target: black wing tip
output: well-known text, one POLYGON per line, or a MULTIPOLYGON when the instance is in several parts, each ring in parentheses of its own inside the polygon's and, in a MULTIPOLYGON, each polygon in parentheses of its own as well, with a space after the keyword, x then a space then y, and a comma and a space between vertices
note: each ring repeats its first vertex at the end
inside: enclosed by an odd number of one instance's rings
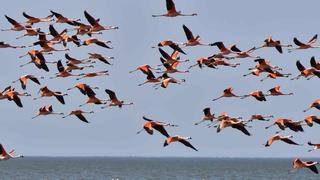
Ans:
POLYGON ((311 165, 313 166, 308 166, 309 169, 316 174, 319 174, 318 170, 316 166, 317 165, 311 165))
POLYGON ((109 89, 105 89, 105 92, 108 93, 112 93, 113 91, 109 89))
POLYGON ((57 100, 62 104, 65 104, 64 97, 61 95, 56 95, 57 100))
POLYGON ((143 119, 147 121, 152 121, 150 119, 145 116, 142 116, 143 119))
POLYGON ((166 140, 163 145, 163 147, 169 146, 168 145, 167 141, 166 140))
POLYGON ((58 13, 52 10, 50 10, 51 13, 55 15, 55 14, 59 14, 58 13))
POLYGON ((7 18, 6 19, 11 20, 13 19, 6 15, 3 15, 7 18))
POLYGON ((277 46, 275 47, 278 52, 282 54, 283 52, 283 51, 281 46, 277 46))

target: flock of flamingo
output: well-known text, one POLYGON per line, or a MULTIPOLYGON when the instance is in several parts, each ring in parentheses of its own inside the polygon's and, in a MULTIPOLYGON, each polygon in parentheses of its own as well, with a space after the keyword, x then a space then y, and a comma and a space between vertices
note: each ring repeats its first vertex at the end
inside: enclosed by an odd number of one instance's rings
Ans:
MULTIPOLYGON (((103 48, 112 49, 110 42, 93 37, 100 34, 104 31, 119 29, 115 26, 104 26, 100 24, 100 19, 94 17, 84 10, 84 15, 89 24, 84 23, 79 19, 68 18, 52 10, 49 16, 42 18, 34 17, 23 11, 23 15, 27 20, 21 23, 6 15, 4 16, 13 27, 1 31, 22 31, 26 33, 16 38, 18 39, 28 36, 35 36, 39 39, 27 47, 32 48, 39 45, 42 49, 29 49, 26 54, 19 57, 30 56, 30 61, 20 67, 33 63, 38 69, 49 72, 48 63, 56 64, 58 72, 53 77, 37 77, 31 74, 22 75, 11 83, 20 82, 22 89, 26 91, 28 79, 39 85, 41 79, 66 78, 76 76, 78 80, 100 76, 109 76, 108 71, 97 71, 76 74, 72 72, 92 68, 99 61, 105 64, 111 65, 110 60, 114 59, 94 52, 88 53, 88 57, 81 59, 71 57, 70 53, 65 53, 66 65, 60 60, 53 62, 46 61, 45 56, 53 54, 58 51, 71 51, 67 47, 68 43, 74 43, 76 47, 95 44, 103 48), (36 23, 49 22, 49 33, 44 32, 39 28, 33 27, 36 23), (58 32, 54 27, 59 23, 69 24, 72 28, 58 32), (62 44, 64 48, 60 49, 55 48, 56 44, 62 44), (70 36, 68 32, 76 32, 70 36), (84 36, 88 36, 88 38, 79 39, 84 36)), ((155 89, 168 88, 170 84, 179 84, 184 83, 186 79, 178 79, 168 75, 176 73, 190 73, 191 69, 197 66, 201 69, 205 67, 216 69, 220 66, 226 66, 234 68, 238 67, 240 63, 233 63, 233 59, 252 58, 257 64, 242 76, 258 76, 263 73, 267 74, 261 80, 291 77, 292 73, 283 73, 281 67, 271 65, 270 61, 259 56, 253 55, 257 50, 270 47, 275 49, 281 54, 285 48, 289 53, 298 50, 316 48, 317 35, 314 35, 308 42, 302 42, 296 38, 292 39, 295 46, 288 44, 283 44, 278 40, 274 40, 271 36, 265 39, 261 47, 253 47, 247 50, 240 50, 236 45, 226 46, 220 41, 212 43, 203 43, 199 35, 195 36, 186 24, 181 26, 186 36, 186 42, 181 43, 173 40, 163 40, 151 48, 158 48, 160 55, 160 64, 153 67, 147 64, 142 65, 129 72, 141 71, 146 76, 146 80, 137 86, 152 84, 155 89), (195 64, 190 65, 188 69, 182 70, 178 69, 179 64, 189 62, 189 60, 182 60, 179 55, 182 54, 187 55, 184 48, 188 46, 206 46, 217 47, 218 52, 208 57, 202 57, 196 60, 195 64), (155 76, 155 73, 160 73, 160 76, 155 76), (169 49, 164 50, 167 46, 169 49), (168 53, 170 49, 172 53, 168 53)), ((242 117, 231 117, 226 113, 222 113, 218 116, 211 112, 210 107, 203 108, 204 115, 200 121, 194 124, 198 125, 208 121, 207 126, 216 128, 218 133, 224 129, 230 127, 240 131, 247 136, 252 136, 248 129, 253 121, 269 121, 274 115, 253 114, 249 120, 242 120, 242 117)), ((276 124, 280 129, 276 134, 268 138, 265 146, 269 148, 276 140, 292 145, 302 145, 292 140, 292 135, 284 136, 279 133, 287 129, 296 132, 304 132, 303 125, 312 127, 314 122, 320 125, 320 117, 311 115, 300 121, 294 121, 288 118, 277 118, 267 129, 276 124)), ((133 103, 119 100, 113 90, 104 89, 110 99, 99 99, 94 91, 100 89, 80 82, 66 90, 78 89, 88 99, 78 107, 88 104, 104 105, 100 109, 112 106, 134 105, 133 103)), ((194 150, 199 151, 190 142, 191 137, 171 136, 164 127, 178 127, 174 124, 150 119, 143 116, 144 123, 142 129, 138 133, 145 131, 152 136, 154 129, 165 136, 163 147, 177 141, 194 150)), ((282 92, 279 85, 265 91, 257 90, 241 95, 234 93, 232 87, 225 88, 219 97, 215 97, 212 101, 222 100, 224 98, 237 98, 241 99, 252 97, 259 101, 266 101, 268 97, 291 96, 292 92, 282 92)), ((320 78, 320 64, 313 56, 310 60, 310 67, 306 68, 300 61, 296 62, 298 73, 290 80, 296 80, 303 77, 308 80, 314 77, 320 78)), ((54 112, 52 105, 46 105, 39 108, 38 114, 32 118, 45 115, 60 115, 64 118, 73 115, 85 123, 89 122, 84 115, 94 113, 94 111, 84 111, 78 108, 68 113, 54 112)), ((20 97, 32 95, 27 92, 20 92, 10 85, 0 92, 0 99, 6 99, 13 102, 19 107, 24 107, 20 97)), ((65 104, 64 97, 67 93, 54 90, 44 86, 39 89, 39 97, 34 97, 34 100, 45 97, 55 97, 61 104, 65 104)), ((151 16, 158 17, 197 16, 197 13, 186 14, 176 10, 173 0, 166 0, 167 13, 151 16)), ((306 167, 318 174, 316 166, 318 162, 295 159, 292 164, 294 169, 306 167)), ((22 157, 14 155, 14 150, 7 153, 0 143, 0 160, 22 157)), ((16 46, 0 41, 0 48, 28 48, 25 46, 16 46)), ((320 109, 320 98, 311 103, 305 112, 312 108, 320 109)), ((308 141, 308 145, 314 147, 309 152, 320 148, 320 144, 314 144, 308 141)))
MULTIPOLYGON (((100 24, 100 18, 95 18, 86 11, 84 11, 84 15, 89 24, 85 24, 78 19, 67 18, 61 14, 51 10, 51 14, 46 17, 42 18, 32 16, 24 12, 22 14, 27 20, 21 23, 6 15, 4 16, 13 27, 6 29, 1 29, 1 31, 21 31, 26 32, 15 39, 19 39, 28 36, 35 36, 39 39, 27 47, 31 48, 25 54, 18 57, 22 58, 29 55, 30 61, 19 66, 22 67, 33 63, 38 69, 49 72, 48 64, 55 64, 58 72, 53 77, 37 77, 31 74, 22 75, 11 83, 21 83, 21 88, 25 91, 29 80, 41 86, 40 79, 45 79, 64 78, 76 76, 76 80, 80 80, 84 78, 91 78, 99 76, 109 76, 108 70, 100 71, 95 71, 83 73, 72 73, 75 71, 80 71, 85 69, 94 68, 94 64, 100 62, 104 64, 111 65, 110 61, 114 57, 108 57, 95 52, 89 52, 88 57, 81 59, 73 57, 68 53, 65 53, 66 65, 60 60, 52 62, 46 60, 45 56, 54 54, 54 52, 63 51, 71 51, 67 47, 68 43, 74 43, 76 47, 87 46, 94 44, 107 49, 113 49, 110 45, 111 41, 107 41, 101 40, 92 36, 102 34, 102 31, 119 29, 115 26, 104 26, 100 24), (42 22, 52 22, 49 26, 49 33, 45 33, 39 28, 32 27, 36 24, 42 22), (73 27, 59 32, 53 27, 59 23, 65 23, 73 27), (60 49, 53 47, 57 44, 62 44, 64 48, 60 49), (86 35, 90 37, 82 40, 78 37, 86 35), (42 48, 38 50, 32 48, 39 45, 42 48), (69 35, 68 32, 77 32, 73 35, 69 35)), ((88 99, 82 104, 78 106, 81 107, 87 104, 97 104, 104 105, 101 109, 108 107, 115 106, 121 107, 125 105, 132 105, 133 103, 128 103, 118 99, 116 94, 113 90, 105 89, 106 93, 110 99, 99 99, 94 91, 100 87, 92 87, 84 83, 78 82, 74 86, 67 89, 67 91, 77 88, 88 99)), ((63 115, 62 118, 74 115, 80 120, 86 123, 90 123, 83 114, 91 114, 95 111, 84 111, 78 108, 73 110, 69 113, 55 112, 52 105, 48 104, 40 107, 37 114, 32 119, 39 116, 52 115, 63 115)), ((0 99, 6 99, 15 103, 18 107, 22 108, 23 104, 20 97, 25 96, 32 96, 27 92, 19 92, 11 85, 0 92, 0 99)), ((65 104, 64 96, 69 94, 54 90, 47 86, 42 86, 38 92, 39 96, 32 99, 36 100, 45 97, 55 97, 61 104, 65 104)), ((7 153, 1 144, 0 149, 0 160, 6 160, 12 158, 18 158, 24 156, 14 156, 14 150, 7 153)), ((25 46, 15 46, 4 42, 0 42, 0 48, 28 48, 25 46)))

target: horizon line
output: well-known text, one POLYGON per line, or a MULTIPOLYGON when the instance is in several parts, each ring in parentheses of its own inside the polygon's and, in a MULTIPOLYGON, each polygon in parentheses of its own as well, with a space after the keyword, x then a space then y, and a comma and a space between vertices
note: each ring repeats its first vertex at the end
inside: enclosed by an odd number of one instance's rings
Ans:
MULTIPOLYGON (((295 156, 280 156, 276 157, 258 156, 254 157, 244 156, 233 156, 235 157, 227 156, 214 157, 212 156, 89 156, 70 156, 56 155, 58 156, 50 155, 24 155, 25 158, 70 158, 155 158, 159 159, 164 158, 183 158, 188 159, 186 158, 195 159, 197 158, 202 159, 206 158, 213 159, 258 159, 283 159, 298 158, 295 156)), ((320 158, 320 157, 310 156, 299 156, 299 158, 320 158)))

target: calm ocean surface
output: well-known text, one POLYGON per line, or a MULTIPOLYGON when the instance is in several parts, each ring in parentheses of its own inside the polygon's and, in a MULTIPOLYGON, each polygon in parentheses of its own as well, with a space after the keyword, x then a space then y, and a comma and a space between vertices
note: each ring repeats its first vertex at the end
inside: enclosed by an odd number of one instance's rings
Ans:
MULTIPOLYGON (((190 179, 255 179, 259 180, 268 179, 297 179, 301 180, 310 179, 320 179, 320 175, 316 175, 307 169, 301 169, 294 172, 290 172, 291 164, 291 159, 251 159, 239 158, 235 159, 231 158, 97 158, 61 158, 33 157, 26 157, 26 158, 0 162, 0 179, 6 179, 10 180, 19 179, 32 179, 30 180, 47 179, 83 180, 90 179, 94 180, 105 179, 135 179, 139 180, 144 179, 179 179, 183 180, 190 179)), ((312 158, 312 160, 320 160, 312 158)))

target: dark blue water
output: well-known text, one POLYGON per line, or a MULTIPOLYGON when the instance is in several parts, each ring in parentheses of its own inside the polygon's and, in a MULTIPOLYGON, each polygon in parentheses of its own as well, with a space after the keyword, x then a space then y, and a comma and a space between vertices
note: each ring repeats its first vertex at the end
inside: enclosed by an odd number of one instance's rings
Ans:
POLYGON ((303 169, 291 172, 291 163, 292 159, 251 159, 239 158, 235 159, 231 158, 97 158, 61 158, 33 157, 27 157, 22 159, 17 159, 0 162, 0 179, 29 179, 33 180, 42 179, 46 179, 85 180, 90 179, 94 180, 101 179, 134 179, 138 180, 145 179, 179 179, 183 180, 188 179, 254 179, 260 180, 267 179, 297 179, 301 180, 310 179, 320 179, 320 175, 316 175, 307 169, 303 169))

